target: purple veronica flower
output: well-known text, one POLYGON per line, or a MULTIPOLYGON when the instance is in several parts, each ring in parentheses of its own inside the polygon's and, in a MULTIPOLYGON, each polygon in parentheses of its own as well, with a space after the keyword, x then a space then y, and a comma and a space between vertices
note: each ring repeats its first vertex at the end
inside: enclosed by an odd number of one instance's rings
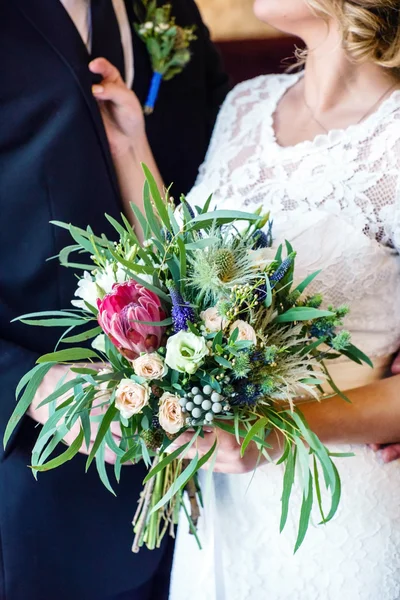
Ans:
POLYGON ((174 332, 177 333, 182 330, 188 330, 188 322, 194 323, 195 319, 195 314, 193 309, 188 302, 184 301, 183 297, 173 284, 169 288, 170 293, 173 305, 172 312, 171 311, 173 322, 174 328, 174 332))

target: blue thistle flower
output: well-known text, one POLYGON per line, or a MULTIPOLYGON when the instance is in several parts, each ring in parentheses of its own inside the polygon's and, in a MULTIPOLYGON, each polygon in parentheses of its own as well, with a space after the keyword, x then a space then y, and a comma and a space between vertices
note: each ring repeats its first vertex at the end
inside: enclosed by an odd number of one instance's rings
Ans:
POLYGON ((235 396, 230 398, 230 402, 231 406, 252 406, 256 404, 260 396, 260 386, 251 383, 247 380, 239 380, 237 384, 234 384, 235 396))
POLYGON ((273 242, 272 233, 272 225, 273 225, 272 221, 268 221, 268 231, 266 232, 260 229, 256 230, 252 235, 254 242, 253 249, 267 248, 271 247, 273 242))
POLYGON ((293 252, 284 260, 278 268, 273 274, 268 277, 271 283, 272 288, 278 283, 282 280, 289 270, 293 263, 296 253, 293 252))
POLYGON ((183 297, 172 283, 169 288, 173 306, 171 313, 173 321, 174 328, 174 332, 177 333, 182 330, 188 330, 188 322, 195 323, 195 314, 193 309, 188 302, 184 301, 183 297))
POLYGON ((316 338, 325 337, 332 338, 335 334, 335 329, 333 324, 321 319, 313 324, 310 330, 311 336, 316 338))
POLYGON ((254 242, 253 249, 257 250, 258 249, 267 248, 268 246, 268 241, 267 234, 261 230, 256 230, 252 235, 254 242))

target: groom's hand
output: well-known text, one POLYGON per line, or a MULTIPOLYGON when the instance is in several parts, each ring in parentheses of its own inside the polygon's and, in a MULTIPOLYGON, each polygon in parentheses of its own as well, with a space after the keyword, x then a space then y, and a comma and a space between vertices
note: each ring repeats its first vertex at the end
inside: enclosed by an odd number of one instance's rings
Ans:
MULTIPOLYGON (((379 451, 382 459, 385 463, 389 463, 398 459, 400 459, 400 443, 395 443, 387 445, 377 444, 371 444, 370 446, 375 452, 379 451)), ((400 374, 400 351, 396 357, 392 365, 391 370, 392 374, 396 375, 400 374)))
MULTIPOLYGON (((27 412, 27 415, 37 422, 43 425, 48 421, 49 415, 48 405, 39 406, 44 399, 52 393, 61 379, 65 382, 74 378, 76 374, 71 372, 69 367, 61 365, 56 365, 50 369, 44 378, 32 403, 27 412)), ((99 423, 95 422, 91 422, 91 431, 89 447, 88 448, 84 442, 79 451, 82 454, 89 455, 91 451, 98 432, 99 423)), ((68 445, 71 445, 80 433, 80 423, 78 420, 62 440, 68 445)), ((119 446, 121 442, 122 434, 119 423, 113 422, 110 426, 115 443, 119 446)), ((117 455, 106 446, 105 451, 105 461, 110 464, 115 464, 117 455)), ((98 415, 105 411, 107 406, 93 408, 91 412, 92 416, 98 415)), ((104 363, 92 363, 91 366, 99 369, 105 367, 104 363)), ((68 392, 64 398, 60 397, 58 400, 59 404, 68 397, 68 392)), ((129 462, 125 464, 133 464, 129 462)))
POLYGON ((138 139, 145 135, 145 124, 142 106, 134 92, 127 87, 118 70, 108 61, 104 58, 97 58, 89 64, 89 70, 102 78, 100 84, 93 85, 92 90, 94 96, 98 102, 111 150, 114 156, 124 154, 138 139))

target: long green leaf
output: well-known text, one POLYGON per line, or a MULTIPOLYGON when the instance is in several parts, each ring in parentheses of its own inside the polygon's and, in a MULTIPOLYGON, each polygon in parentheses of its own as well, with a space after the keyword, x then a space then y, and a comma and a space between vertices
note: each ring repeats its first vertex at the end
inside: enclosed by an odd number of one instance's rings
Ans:
POLYGON ((304 540, 309 524, 311 513, 312 506, 313 502, 313 486, 312 479, 310 476, 309 481, 308 490, 305 491, 302 504, 299 525, 298 535, 295 546, 294 553, 296 553, 299 548, 304 540))
POLYGON ((150 514, 154 513, 167 503, 180 489, 184 487, 198 469, 199 455, 196 453, 195 457, 194 457, 188 466, 173 483, 165 495, 161 499, 152 509, 150 514))
POLYGON ((312 320, 324 317, 334 316, 334 313, 330 311, 317 309, 309 307, 295 307, 290 309, 284 313, 280 314, 275 320, 276 323, 281 323, 299 321, 305 321, 312 320))
MULTIPOLYGON (((283 480, 283 488, 281 500, 281 509, 280 532, 282 533, 287 521, 289 507, 289 503, 293 485, 294 481, 295 471, 296 456, 297 450, 296 448, 290 448, 287 458, 285 472, 283 480)), ((290 441, 286 443, 290 445, 290 441)))
POLYGON ((91 255, 94 254, 95 249, 93 245, 90 240, 83 236, 78 228, 72 225, 69 228, 70 233, 74 240, 91 255))
MULTIPOLYGON (((80 377, 75 378, 75 379, 68 381, 55 390, 48 396, 39 404, 38 409, 45 405, 48 404, 65 394, 77 385, 85 382, 85 378, 80 377)), ((51 363, 53 365, 56 363, 51 363)))
POLYGON ((77 343, 91 339, 102 333, 103 330, 102 330, 100 326, 91 329, 80 334, 63 338, 62 341, 64 343, 77 343))
POLYGON ((301 293, 305 290, 308 286, 321 272, 321 270, 318 270, 307 277, 296 287, 294 291, 301 293))
POLYGON ((151 203, 149 186, 146 180, 144 187, 143 199, 145 214, 148 223, 152 231, 155 236, 163 245, 164 239, 162 234, 160 225, 155 215, 154 210, 151 203))
POLYGON ((150 191, 152 197, 157 211, 166 228, 172 233, 173 229, 169 217, 167 207, 164 202, 159 191, 156 181, 151 172, 146 165, 142 163, 142 168, 146 178, 150 191))
POLYGON ((36 471, 45 472, 56 468, 60 466, 66 462, 71 460, 79 451, 83 443, 84 439, 84 434, 82 428, 78 436, 65 452, 53 459, 46 463, 42 465, 31 466, 36 471))
POLYGON ((119 223, 114 218, 107 214, 105 214, 105 217, 114 228, 123 240, 128 235, 129 237, 129 232, 127 232, 125 228, 119 223))
POLYGON ((369 357, 358 348, 352 344, 349 344, 343 353, 344 354, 348 357, 354 359, 352 360, 357 359, 365 363, 372 368, 374 367, 373 363, 369 357))
POLYGON ((95 456, 118 410, 115 405, 116 404, 111 404, 105 414, 102 420, 96 436, 95 441, 86 463, 86 471, 87 471, 95 456))
POLYGON ((191 220, 189 225, 192 226, 192 225, 206 222, 210 222, 222 220, 227 222, 231 222, 239 220, 243 220, 251 222, 256 222, 260 217, 254 213, 250 213, 242 211, 230 210, 217 210, 210 212, 201 214, 191 220))
POLYGON ((50 362, 58 362, 56 363, 84 360, 94 358, 101 360, 97 353, 92 350, 84 348, 71 348, 44 355, 40 357, 37 361, 38 364, 50 362))
POLYGON ((181 282, 184 282, 186 278, 187 268, 187 263, 186 248, 183 240, 181 236, 178 236, 176 239, 179 251, 180 267, 180 276, 181 282))
MULTIPOLYGON (((29 407, 43 379, 48 372, 54 365, 54 362, 49 364, 37 366, 28 373, 30 377, 23 394, 12 414, 6 428, 3 439, 3 446, 5 448, 13 432, 21 419, 25 414, 29 407)), ((24 383, 28 380, 26 375, 23 379, 24 383)))
POLYGON ((25 314, 12 320, 11 322, 20 321, 21 319, 41 317, 67 317, 81 319, 80 315, 76 315, 74 310, 69 311, 45 311, 30 313, 25 314))
POLYGON ((100 446, 96 455, 96 465, 99 476, 101 481, 108 491, 116 497, 116 494, 112 487, 107 473, 105 459, 105 439, 100 445, 100 446))
POLYGON ((130 205, 135 217, 137 220, 141 228, 143 233, 144 239, 147 239, 149 231, 149 225, 145 218, 143 214, 137 206, 132 203, 130 203, 130 205))
POLYGON ((216 453, 217 445, 217 441, 216 439, 213 445, 207 453, 201 457, 199 461, 198 460, 197 470, 201 469, 211 458, 216 453))
POLYGON ((335 475, 335 487, 334 491, 332 495, 332 502, 330 511, 326 517, 324 522, 326 523, 330 521, 335 515, 337 511, 340 502, 341 494, 341 482, 339 474, 337 468, 332 461, 332 465, 335 475))
POLYGON ((209 238, 204 238, 199 240, 195 242, 186 243, 185 245, 186 249, 191 251, 205 248, 212 245, 216 242, 218 242, 218 238, 216 237, 207 237, 209 238))
POLYGON ((314 481, 317 499, 322 521, 323 524, 325 521, 325 517, 323 509, 321 492, 319 480, 319 475, 316 457, 313 455, 314 478, 314 481))
POLYGON ((87 323, 87 320, 80 319, 70 317, 72 318, 46 319, 28 319, 20 318, 19 321, 27 325, 45 327, 62 327, 79 326, 87 323))
POLYGON ((240 454, 242 458, 243 457, 248 446, 253 440, 256 435, 263 429, 267 426, 268 422, 268 418, 264 417, 257 420, 255 424, 251 427, 242 443, 240 454))
POLYGON ((187 443, 178 448, 174 451, 166 455, 147 475, 143 481, 143 484, 147 483, 151 479, 161 471, 172 462, 180 457, 180 456, 186 449, 190 445, 187 443))

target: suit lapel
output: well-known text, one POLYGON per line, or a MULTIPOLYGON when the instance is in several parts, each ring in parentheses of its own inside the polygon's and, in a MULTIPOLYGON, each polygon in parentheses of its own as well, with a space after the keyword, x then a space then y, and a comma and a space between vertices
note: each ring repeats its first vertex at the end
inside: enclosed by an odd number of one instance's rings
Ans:
POLYGON ((91 93, 92 77, 88 68, 90 56, 80 35, 64 7, 59 0, 12 0, 24 16, 58 55, 78 85, 84 97, 100 143, 105 161, 116 195, 120 198, 118 186, 107 139, 101 116, 96 101, 91 93))

